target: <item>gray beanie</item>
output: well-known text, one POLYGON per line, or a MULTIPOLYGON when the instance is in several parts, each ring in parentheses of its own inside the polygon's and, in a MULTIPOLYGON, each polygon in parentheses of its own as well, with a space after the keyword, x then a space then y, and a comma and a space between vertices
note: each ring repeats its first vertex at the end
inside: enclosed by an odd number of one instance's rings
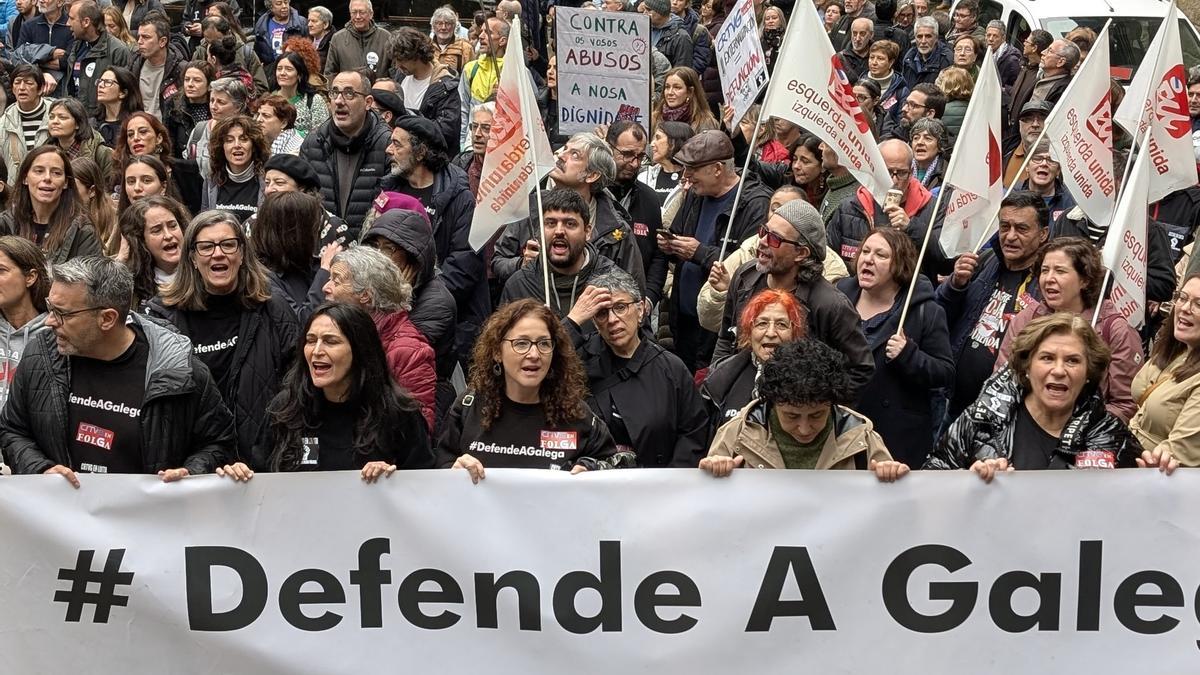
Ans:
POLYGON ((827 247, 827 239, 826 230, 820 213, 804 199, 793 199, 780 206, 774 215, 781 217, 790 223, 798 235, 798 239, 809 247, 814 258, 819 261, 824 261, 827 247))
POLYGON ((648 10, 662 15, 671 16, 671 9, 669 0, 643 0, 643 3, 648 10))

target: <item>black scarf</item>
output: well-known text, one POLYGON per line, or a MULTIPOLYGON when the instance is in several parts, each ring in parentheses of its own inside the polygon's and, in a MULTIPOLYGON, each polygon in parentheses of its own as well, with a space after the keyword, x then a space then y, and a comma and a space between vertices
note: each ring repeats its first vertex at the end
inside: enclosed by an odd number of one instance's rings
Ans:
POLYGON ((332 143, 336 149, 347 154, 355 154, 362 150, 371 129, 372 121, 368 112, 368 118, 364 120, 363 126, 355 137, 350 137, 346 135, 334 124, 330 124, 330 136, 332 143))

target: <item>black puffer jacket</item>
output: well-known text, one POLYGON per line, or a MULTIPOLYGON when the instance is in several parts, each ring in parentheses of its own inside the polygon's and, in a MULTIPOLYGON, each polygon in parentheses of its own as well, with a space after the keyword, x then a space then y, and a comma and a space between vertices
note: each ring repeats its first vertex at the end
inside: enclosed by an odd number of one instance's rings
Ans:
MULTIPOLYGON (((1011 458, 1018 406, 1022 406, 1025 395, 1012 368, 1006 367, 989 378, 977 399, 954 422, 940 440, 925 464, 925 469, 967 469, 978 459, 1011 458)), ((1093 386, 1092 392, 1085 388, 1076 404, 1071 418, 1063 430, 1049 468, 1074 468, 1077 454, 1083 451, 1110 453, 1119 468, 1134 467, 1142 449, 1123 422, 1106 411, 1103 399, 1093 386)))
POLYGON ((638 466, 652 468, 696 468, 706 453, 708 445, 709 418, 695 387, 692 375, 679 358, 650 340, 643 340, 627 362, 618 367, 611 350, 597 332, 584 340, 581 333, 575 333, 577 351, 583 361, 590 389, 589 406, 604 420, 621 450, 626 443, 636 453, 638 466))
MULTIPOLYGON (((693 60, 694 56, 692 40, 682 20, 676 16, 671 16, 666 26, 661 29, 661 33, 654 47, 666 56, 673 67, 693 67, 693 60)), ((652 34, 654 30, 652 26, 652 34)))
MULTIPOLYGON (((237 433, 237 451, 239 460, 249 461, 253 445, 265 420, 265 408, 277 392, 283 375, 292 362, 299 339, 299 327, 295 314, 285 299, 273 295, 267 302, 259 304, 255 309, 242 312, 236 345, 227 382, 231 390, 220 393, 232 412, 237 433)), ((163 305, 160 297, 149 302, 147 313, 171 322, 184 336, 192 337, 194 330, 190 321, 195 312, 179 310, 163 305)))
POLYGON ((348 239, 356 240, 363 221, 379 192, 380 180, 389 173, 389 162, 386 152, 390 139, 390 129, 373 113, 369 112, 362 130, 355 139, 347 139, 337 130, 332 119, 310 132, 301 146, 300 156, 311 164, 319 177, 324 210, 343 219, 349 227, 348 239), (344 213, 340 207, 341 202, 338 160, 335 154, 341 148, 357 155, 352 186, 344 213))
MULTIPOLYGON (((140 315, 131 314, 131 321, 141 327, 149 344, 145 397, 140 415, 142 460, 145 471, 152 474, 164 469, 185 468, 192 474, 210 473, 233 457, 235 442, 233 421, 207 368, 191 352, 191 343, 184 337, 140 315)), ((74 466, 68 450, 67 415, 70 383, 69 360, 58 351, 53 331, 39 331, 33 334, 16 372, 0 422, 0 440, 6 461, 17 474, 39 474, 56 465, 74 466)))

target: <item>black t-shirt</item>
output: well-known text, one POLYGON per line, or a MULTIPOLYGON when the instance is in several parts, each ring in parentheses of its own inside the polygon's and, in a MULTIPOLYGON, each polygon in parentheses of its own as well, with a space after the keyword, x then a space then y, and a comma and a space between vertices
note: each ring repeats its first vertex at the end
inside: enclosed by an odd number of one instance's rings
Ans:
POLYGON ((1018 404, 1010 462, 1016 470, 1044 470, 1049 468, 1060 439, 1042 429, 1023 404, 1018 404))
MULTIPOLYGON (((324 471, 351 470, 360 468, 353 449, 353 437, 356 421, 356 410, 359 406, 342 403, 325 402, 322 407, 320 427, 301 439, 302 446, 298 470, 307 471, 315 470, 324 471)), ((384 458, 369 458, 368 461, 384 458)))
POLYGON ((252 215, 256 214, 260 195, 260 186, 257 180, 252 179, 241 183, 228 179, 224 184, 218 187, 216 194, 216 203, 212 208, 226 210, 239 217, 239 223, 243 223, 252 215))
POLYGON ((145 393, 145 382, 148 354, 148 342, 139 327, 131 326, 135 334, 135 340, 124 353, 111 362, 76 356, 69 357, 71 377, 68 410, 69 446, 74 468, 78 472, 135 474, 144 472, 141 445, 140 415, 145 393))
POLYGON ((33 243, 40 247, 44 247, 46 241, 46 237, 49 229, 49 224, 45 223, 39 223, 35 221, 32 224, 32 230, 34 238, 33 243))
POLYGON ((1033 270, 1011 271, 1003 270, 984 309, 969 336, 957 366, 954 401, 951 407, 953 413, 960 412, 976 399, 984 383, 993 371, 1000 346, 1012 317, 1034 301, 1027 289, 1033 278, 1033 270))
POLYGON ((410 186, 406 186, 404 192, 409 195, 419 200, 425 208, 426 212, 429 217, 431 222, 436 222, 437 211, 432 205, 433 196, 434 196, 432 183, 430 186, 423 188, 417 188, 410 186))
POLYGON ((206 299, 207 311, 191 313, 187 320, 194 353, 209 369, 219 389, 224 396, 228 394, 229 377, 237 344, 242 310, 234 294, 222 296, 211 295, 206 299))
POLYGON ((671 192, 679 183, 682 174, 679 172, 669 172, 665 170, 660 170, 655 180, 653 187, 660 202, 660 206, 665 204, 666 199, 671 192))

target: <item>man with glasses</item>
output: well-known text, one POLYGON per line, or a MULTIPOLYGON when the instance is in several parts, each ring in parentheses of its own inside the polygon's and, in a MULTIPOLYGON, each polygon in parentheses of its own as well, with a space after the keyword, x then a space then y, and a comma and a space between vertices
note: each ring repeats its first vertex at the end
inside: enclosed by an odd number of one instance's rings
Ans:
POLYGON ((1024 105, 1018 118, 1017 133, 1010 138, 1005 139, 1004 171, 1003 182, 1006 187, 1016 182, 1027 178, 1028 173, 1018 173, 1027 153, 1039 139, 1046 119, 1051 111, 1051 106, 1044 102, 1030 101, 1024 105))
MULTIPOLYGON (((615 180, 616 166, 612 150, 603 139, 589 131, 572 136, 558 154, 555 168, 548 174, 555 187, 569 189, 577 193, 588 206, 591 241, 599 253, 630 273, 645 287, 644 268, 639 246, 629 223, 629 216, 605 188, 615 180)), ((537 239, 536 216, 509 224, 495 245, 492 267, 495 277, 503 284, 519 267, 527 266, 538 256, 540 247, 537 239)), ((536 214, 536 205, 532 203, 531 213, 536 214)))
POLYGON ((1042 54, 1053 43, 1054 37, 1045 30, 1035 29, 1022 41, 1022 53, 1020 61, 1020 68, 1008 92, 1011 100, 1003 110, 1006 140, 1016 135, 1018 114, 1029 100, 1039 76, 1042 54))
POLYGON ((978 23, 979 5, 978 0, 962 0, 955 8, 952 16, 953 28, 945 39, 950 44, 954 44, 961 36, 970 35, 982 41, 986 39, 985 28, 978 23))
POLYGON ((596 330, 591 318, 611 301, 610 290, 593 286, 592 279, 618 268, 615 263, 600 253, 591 240, 590 209, 576 191, 564 187, 543 191, 543 229, 548 250, 545 256, 538 256, 532 263, 517 270, 505 283, 500 299, 501 306, 524 297, 544 301, 542 264, 548 264, 550 281, 550 308, 563 319, 568 332, 588 337, 596 330))
POLYGON ((903 58, 900 71, 906 85, 910 90, 922 83, 934 83, 939 73, 953 63, 953 56, 950 47, 938 38, 938 21, 929 15, 917 19, 914 23, 914 35, 913 46, 908 49, 903 58))
POLYGON ((922 83, 914 87, 902 104, 893 108, 893 112, 887 117, 880 135, 881 139, 897 139, 907 143, 911 141, 911 129, 917 120, 923 118, 941 119, 947 102, 946 96, 936 84, 922 83))
POLYGON ((468 33, 466 29, 461 26, 458 15, 448 4, 435 10, 430 20, 431 28, 430 36, 432 40, 437 60, 453 69, 456 73, 461 73, 466 64, 474 58, 474 51, 470 43, 467 39, 468 33))
POLYGON ((67 76, 67 94, 81 101, 90 115, 95 117, 101 109, 96 103, 96 83, 105 71, 115 66, 129 68, 132 58, 129 47, 106 32, 102 11, 94 0, 81 0, 71 5, 68 14, 68 23, 74 39, 66 60, 73 70, 67 76))
MULTIPOLYGON (((899 192, 898 202, 880 207, 867 187, 859 187, 854 196, 845 199, 827 225, 828 245, 846 262, 848 269, 854 269, 854 262, 862 242, 877 228, 893 228, 905 232, 919 249, 932 220, 934 201, 933 196, 912 173, 913 151, 907 143, 896 139, 880 142, 879 149, 893 181, 893 189, 899 192)), ((920 271, 935 280, 939 274, 949 273, 952 267, 941 252, 937 241, 940 230, 940 222, 935 228, 920 271)))
POLYGON ((756 293, 769 288, 791 291, 807 310, 807 337, 818 340, 843 353, 848 361, 852 390, 845 393, 849 400, 855 400, 860 390, 870 379, 874 370, 874 360, 860 327, 858 314, 846 297, 823 277, 823 263, 828 244, 825 226, 817 210, 801 198, 783 203, 759 229, 760 238, 756 258, 742 265, 732 274, 718 341, 712 357, 714 363, 738 350, 736 328, 743 310, 756 293))
POLYGON ((1033 150, 1028 166, 1028 180, 1023 184, 1019 184, 1015 189, 1026 189, 1044 198, 1049 211, 1051 222, 1055 222, 1064 213, 1074 208, 1076 203, 1062 182, 1060 165, 1051 157, 1049 140, 1044 140, 1033 150))
POLYGON ((697 306, 698 295, 714 264, 720 261, 724 242, 725 254, 732 252, 767 220, 772 192, 753 176, 739 177, 734 166, 734 150, 731 140, 724 132, 711 130, 701 132, 687 141, 675 156, 675 161, 684 167, 684 179, 691 184, 670 227, 670 233, 658 233, 658 244, 661 250, 676 263, 674 282, 668 302, 671 332, 674 339, 674 351, 693 372, 708 366, 718 335, 704 329, 699 322, 697 306), (730 219, 739 180, 745 180, 736 218, 730 219))
POLYGON ((377 26, 373 19, 373 6, 370 0, 352 0, 349 4, 350 21, 348 25, 335 33, 331 40, 324 70, 326 77, 332 80, 337 74, 348 71, 355 71, 364 67, 370 71, 372 80, 387 76, 390 71, 391 58, 389 44, 391 36, 388 31, 377 26))
POLYGON ((661 300, 669 263, 657 244, 657 231, 662 228, 662 213, 655 190, 647 184, 637 179, 646 158, 647 132, 637 121, 621 120, 608 126, 606 140, 613 149, 613 154, 616 164, 616 178, 608 190, 621 206, 628 212, 633 234, 640 250, 646 282, 645 294, 653 307, 661 300))
POLYGON ((356 240, 363 221, 379 191, 380 180, 388 173, 389 162, 387 152, 391 132, 370 109, 373 100, 369 92, 370 83, 367 77, 357 72, 341 72, 333 79, 330 89, 332 117, 307 135, 299 153, 317 172, 321 185, 321 195, 325 209, 343 220, 350 227, 349 236, 356 240))
POLYGON ((0 424, 0 437, 7 463, 19 474, 60 474, 77 489, 82 484, 76 473, 114 473, 157 474, 165 483, 213 471, 233 456, 235 444, 234 422, 207 368, 193 355, 191 343, 178 333, 129 311, 133 297, 133 278, 126 266, 105 257, 83 257, 52 267, 46 331, 35 332, 18 366, 0 424))
POLYGON ((1078 47, 1069 40, 1057 39, 1041 55, 1041 77, 1034 86, 1029 100, 1045 102, 1052 106, 1057 103, 1065 91, 1076 67, 1080 63, 1081 53, 1078 47))
POLYGON ((492 125, 495 115, 495 102, 485 102, 472 107, 468 129, 468 134, 471 141, 471 147, 461 152, 452 160, 452 164, 462 169, 466 172, 472 195, 477 195, 482 171, 483 162, 490 136, 492 125))

